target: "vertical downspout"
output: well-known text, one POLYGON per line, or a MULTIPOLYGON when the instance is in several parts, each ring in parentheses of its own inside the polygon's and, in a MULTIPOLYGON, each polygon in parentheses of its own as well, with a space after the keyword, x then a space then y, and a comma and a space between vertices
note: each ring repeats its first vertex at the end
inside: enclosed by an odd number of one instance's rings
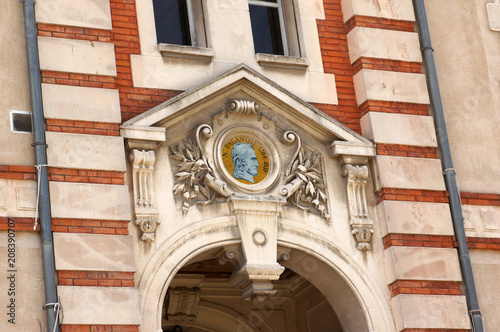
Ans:
POLYGON ((49 192, 47 169, 47 157, 42 103, 39 58, 37 40, 37 31, 35 19, 34 0, 20 0, 24 6, 24 19, 26 35, 30 89, 32 113, 34 141, 33 145, 35 150, 35 162, 37 166, 37 176, 39 184, 39 203, 38 207, 40 220, 44 282, 46 305, 43 307, 46 313, 48 332, 59 331, 58 321, 56 321, 58 306, 57 293, 55 275, 55 268, 53 242, 51 227, 51 218, 49 192))
POLYGON ((466 290, 466 295, 469 312, 473 326, 473 331, 478 332, 484 332, 482 317, 479 307, 467 242, 464 227, 461 202, 456 180, 456 175, 453 165, 446 127, 443 109, 437 76, 426 13, 423 0, 414 0, 415 12, 419 27, 423 54, 427 75, 428 88, 432 105, 434 112, 434 120, 438 142, 441 154, 441 159, 446 187, 449 193, 450 207, 456 239, 457 238, 459 259, 462 275, 466 290))

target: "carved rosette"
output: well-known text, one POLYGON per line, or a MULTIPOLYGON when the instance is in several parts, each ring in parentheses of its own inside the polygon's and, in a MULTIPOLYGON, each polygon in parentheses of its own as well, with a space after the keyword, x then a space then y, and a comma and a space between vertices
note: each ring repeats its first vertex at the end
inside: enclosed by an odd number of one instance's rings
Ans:
POLYGON ((131 149, 129 156, 132 165, 133 173, 134 206, 135 212, 135 223, 142 232, 141 240, 147 242, 153 242, 155 239, 155 233, 156 227, 159 222, 159 214, 154 202, 154 184, 153 177, 155 157, 155 152, 151 150, 147 151, 145 150, 131 149))
POLYGON ((365 165, 359 165, 345 164, 342 168, 342 175, 347 177, 347 191, 350 221, 352 232, 358 242, 358 250, 364 251, 371 250, 371 239, 373 232, 373 222, 369 217, 366 196, 366 187, 369 174, 368 167, 365 165))

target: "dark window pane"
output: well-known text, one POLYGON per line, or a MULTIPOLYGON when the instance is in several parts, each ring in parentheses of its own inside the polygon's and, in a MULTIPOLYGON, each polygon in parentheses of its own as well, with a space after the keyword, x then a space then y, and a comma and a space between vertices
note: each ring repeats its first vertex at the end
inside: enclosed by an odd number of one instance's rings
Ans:
POLYGON ((260 53, 284 55, 278 10, 277 8, 272 8, 260 6, 249 5, 250 14, 254 44, 255 52, 260 53))
POLYGON ((12 113, 13 126, 13 130, 17 132, 25 132, 29 133, 32 132, 32 129, 31 114, 17 113, 12 113))
POLYGON ((153 0, 157 38, 157 43, 164 43, 182 45, 191 45, 191 41, 188 16, 187 8, 185 0, 153 0))

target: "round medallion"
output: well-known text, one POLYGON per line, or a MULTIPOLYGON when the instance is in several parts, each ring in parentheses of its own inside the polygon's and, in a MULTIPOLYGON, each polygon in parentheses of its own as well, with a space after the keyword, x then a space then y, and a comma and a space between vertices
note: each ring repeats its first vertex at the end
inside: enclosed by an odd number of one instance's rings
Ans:
POLYGON ((223 164, 227 172, 236 180, 244 184, 250 185, 257 184, 264 180, 268 175, 270 168, 270 162, 268 152, 262 143, 254 137, 242 134, 231 136, 222 142, 222 158, 223 164))
POLYGON ((215 161, 222 177, 227 183, 238 191, 250 194, 260 194, 265 192, 275 184, 278 178, 280 171, 280 160, 278 152, 273 141, 272 142, 270 133, 265 133, 250 125, 243 126, 231 126, 220 134, 217 139, 214 152, 216 156, 215 161))
POLYGON ((265 245, 267 243, 267 239, 266 235, 264 231, 260 229, 255 229, 252 235, 253 239, 253 241, 256 245, 261 246, 265 245))

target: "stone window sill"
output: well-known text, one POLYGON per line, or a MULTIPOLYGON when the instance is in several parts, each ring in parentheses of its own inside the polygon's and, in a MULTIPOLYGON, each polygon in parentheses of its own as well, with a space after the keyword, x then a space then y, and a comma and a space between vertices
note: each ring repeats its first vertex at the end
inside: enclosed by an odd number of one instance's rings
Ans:
POLYGON ((211 62, 213 57, 214 57, 214 53, 212 49, 208 48, 178 45, 160 43, 158 46, 159 51, 163 57, 177 58, 180 59, 187 59, 211 62))
POLYGON ((256 59, 260 66, 265 67, 269 67, 289 69, 300 70, 306 70, 308 66, 308 61, 304 58, 288 56, 257 53, 256 55, 256 59))

